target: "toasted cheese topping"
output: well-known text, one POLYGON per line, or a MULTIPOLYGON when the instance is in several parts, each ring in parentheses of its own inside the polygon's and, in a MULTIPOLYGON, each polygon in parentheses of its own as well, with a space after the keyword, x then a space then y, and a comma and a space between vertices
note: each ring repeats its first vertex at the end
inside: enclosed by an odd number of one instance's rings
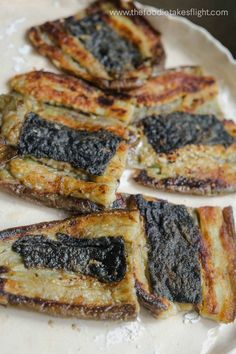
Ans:
POLYGON ((29 235, 21 238, 14 242, 12 246, 12 250, 19 254, 23 259, 24 264, 26 268, 39 268, 60 269, 68 271, 77 272, 97 278, 101 281, 106 282, 113 282, 120 281, 124 278, 126 271, 126 262, 124 241, 122 237, 102 237, 89 239, 87 238, 76 239, 65 234, 58 233, 55 240, 50 239, 42 235, 29 235))
POLYGON ((136 201, 141 214, 144 218, 149 250, 148 255, 149 260, 148 264, 150 277, 154 292, 158 296, 166 298, 171 301, 182 303, 200 303, 202 299, 201 277, 200 256, 199 258, 200 235, 199 228, 195 225, 194 220, 185 206, 181 205, 176 205, 163 201, 146 201, 141 195, 137 195, 136 201))
POLYGON ((31 155, 40 158, 51 158, 57 161, 69 162, 74 167, 83 169, 92 175, 102 175, 104 172, 109 162, 115 154, 119 144, 121 142, 121 138, 105 130, 101 130, 97 132, 77 131, 55 123, 50 122, 43 119, 34 113, 29 113, 23 126, 19 144, 19 154, 24 155, 31 155))

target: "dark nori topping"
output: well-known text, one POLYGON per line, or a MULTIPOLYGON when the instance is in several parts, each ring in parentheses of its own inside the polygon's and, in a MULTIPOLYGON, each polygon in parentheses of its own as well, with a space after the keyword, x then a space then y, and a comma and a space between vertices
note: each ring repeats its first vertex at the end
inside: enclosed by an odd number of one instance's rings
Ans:
POLYGON ((227 147, 236 142, 236 139, 225 130, 223 122, 219 121, 214 115, 195 115, 183 112, 176 112, 166 115, 153 115, 142 120, 142 124, 144 128, 144 132, 149 142, 157 153, 169 153, 179 148, 192 144, 196 145, 200 144, 205 145, 223 145, 227 147))
POLYGON ((154 292, 159 296, 181 303, 191 303, 195 304, 200 303, 202 299, 201 276, 201 271, 199 259, 200 243, 200 232, 193 219, 185 206, 172 204, 165 201, 146 201, 141 195, 137 195, 135 199, 141 214, 144 218, 148 245, 148 263, 151 281, 154 292))
POLYGON ((110 73, 114 75, 119 75, 125 71, 134 69, 141 63, 142 59, 141 55, 137 47, 132 42, 121 36, 109 25, 102 19, 101 15, 97 13, 86 17, 80 20, 79 20, 74 17, 65 18, 65 25, 68 31, 79 39, 83 43, 87 50, 91 52, 94 56, 106 69, 110 73))
POLYGON ((38 158, 51 158, 57 161, 67 162, 76 168, 83 169, 88 173, 92 175, 102 175, 104 172, 109 162, 115 154, 118 147, 122 139, 118 136, 106 130, 100 130, 96 132, 91 132, 79 130, 74 130, 62 125, 47 121, 43 119, 36 114, 31 112, 27 116, 26 120, 23 125, 18 148, 19 155, 31 155, 38 158))
POLYGON ((41 235, 32 235, 24 236, 13 243, 12 250, 20 255, 23 259, 24 264, 26 268, 45 268, 77 272, 97 278, 102 282, 114 282, 121 281, 124 277, 126 273, 126 268, 125 245, 122 237, 114 237, 84 238, 74 238, 64 234, 58 233, 56 236, 57 240, 53 240, 41 235))

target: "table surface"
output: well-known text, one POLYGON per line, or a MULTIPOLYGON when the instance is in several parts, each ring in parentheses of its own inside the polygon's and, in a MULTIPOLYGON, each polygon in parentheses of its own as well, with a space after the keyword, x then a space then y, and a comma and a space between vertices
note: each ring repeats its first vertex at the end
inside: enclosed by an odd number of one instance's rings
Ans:
POLYGON ((193 3, 188 0, 146 0, 139 0, 141 3, 163 9, 168 10, 184 9, 185 10, 193 8, 196 9, 221 10, 227 10, 229 15, 223 16, 201 16, 203 17, 192 16, 186 17, 190 20, 199 25, 204 27, 215 37, 224 45, 229 49, 236 59, 236 42, 235 38, 236 28, 236 0, 195 0, 193 3))

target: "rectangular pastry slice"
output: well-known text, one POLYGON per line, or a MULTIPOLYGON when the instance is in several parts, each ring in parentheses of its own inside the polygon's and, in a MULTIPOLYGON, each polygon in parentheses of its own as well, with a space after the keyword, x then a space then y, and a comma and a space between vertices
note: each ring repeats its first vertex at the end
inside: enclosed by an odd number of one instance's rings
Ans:
POLYGON ((160 33, 151 26, 142 15, 136 16, 134 11, 138 11, 132 1, 127 2, 122 0, 101 0, 95 2, 83 10, 70 17, 53 21, 47 22, 39 26, 32 27, 29 31, 28 36, 31 42, 39 53, 49 58, 57 67, 74 75, 80 77, 97 85, 106 88, 116 90, 126 89, 139 86, 143 84, 146 78, 152 76, 156 73, 158 68, 162 66, 165 58, 164 50, 162 45, 160 33), (129 11, 135 15, 127 15, 129 11))
POLYGON ((116 211, 73 218, 60 221, 48 222, 5 230, 0 232, 0 301, 1 305, 11 305, 26 308, 53 315, 72 316, 83 318, 116 320, 121 319, 135 319, 139 311, 139 307, 135 290, 134 269, 133 259, 136 252, 136 246, 134 242, 138 236, 140 228, 139 215, 138 211, 116 211))
POLYGON ((194 209, 181 205, 172 204, 162 200, 136 195, 129 199, 129 208, 138 208, 142 216, 145 235, 145 240, 142 245, 144 271, 147 280, 142 280, 141 276, 136 277, 136 287, 138 296, 141 302, 157 317, 167 317, 174 314, 180 310, 195 310, 205 317, 226 323, 234 321, 236 314, 236 236, 232 208, 204 207, 194 209))
POLYGON ((191 114, 183 112, 175 112, 165 115, 154 115, 147 117, 139 122, 135 127, 131 127, 131 144, 129 160, 130 167, 136 167, 137 171, 134 178, 137 183, 157 189, 175 192, 204 195, 209 195, 222 194, 236 191, 236 126, 234 122, 229 120, 220 121, 213 115, 207 115, 191 114))
POLYGON ((200 114, 211 113, 222 117, 222 113, 217 100, 219 90, 217 81, 214 77, 205 75, 201 67, 195 66, 184 66, 161 71, 153 78, 147 80, 145 84, 138 88, 129 90, 130 100, 135 107, 135 119, 140 119, 153 114, 162 114, 177 111, 195 112, 200 114))
POLYGON ((80 212, 84 212, 88 209, 96 210, 111 206, 116 199, 116 191, 118 183, 126 163, 127 145, 124 139, 126 134, 124 127, 108 125, 101 123, 97 120, 93 123, 85 119, 77 119, 76 112, 69 114, 62 109, 54 109, 41 105, 21 96, 8 95, 2 97, 2 118, 1 133, 5 141, 1 144, 1 148, 5 153, 1 155, 0 170, 0 188, 11 192, 24 198, 35 200, 47 205, 80 212))
POLYGON ((62 107, 74 110, 96 118, 102 117, 103 119, 111 120, 115 126, 117 120, 125 123, 129 123, 133 117, 134 108, 131 103, 121 99, 119 95, 107 94, 99 89, 81 80, 68 75, 63 75, 41 71, 33 71, 28 73, 15 76, 10 80, 10 85, 13 90, 23 95, 34 97, 39 102, 54 106, 62 107))

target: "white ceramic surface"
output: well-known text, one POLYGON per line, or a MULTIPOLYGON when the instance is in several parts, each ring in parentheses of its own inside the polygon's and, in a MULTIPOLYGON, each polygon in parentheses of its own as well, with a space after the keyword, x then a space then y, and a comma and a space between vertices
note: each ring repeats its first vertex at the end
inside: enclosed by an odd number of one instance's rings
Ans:
MULTIPOLYGON (((77 353, 90 354, 126 353, 133 354, 231 354, 236 353, 236 324, 220 325, 215 322, 183 314, 164 320, 156 320, 143 310, 138 320, 134 322, 104 322, 86 321, 71 319, 60 319, 34 313, 8 308, 0 308, 0 354, 73 354, 77 353)), ((0 92, 7 92, 7 80, 16 73, 25 72, 34 68, 56 70, 47 61, 32 50, 25 38, 25 30, 33 25, 41 23, 47 20, 69 15, 86 5, 89 1, 69 0, 40 0, 36 1, 22 0, 0 0, 0 92)), ((149 19, 163 34, 164 45, 167 53, 167 67, 186 64, 200 64, 210 73, 218 78, 221 86, 220 100, 226 116, 232 118, 236 117, 236 64, 228 50, 224 47, 205 30, 182 18, 170 17, 149 17, 149 19)), ((0 229, 64 217, 63 212, 37 206, 19 200, 0 192, 0 229)), ((177 203, 184 203, 190 206, 211 205, 225 206, 232 204, 236 215, 236 195, 211 198, 190 197, 174 194, 158 193, 146 188, 141 188, 129 181, 130 171, 125 171, 119 191, 134 193, 144 193, 164 198, 177 203)))

